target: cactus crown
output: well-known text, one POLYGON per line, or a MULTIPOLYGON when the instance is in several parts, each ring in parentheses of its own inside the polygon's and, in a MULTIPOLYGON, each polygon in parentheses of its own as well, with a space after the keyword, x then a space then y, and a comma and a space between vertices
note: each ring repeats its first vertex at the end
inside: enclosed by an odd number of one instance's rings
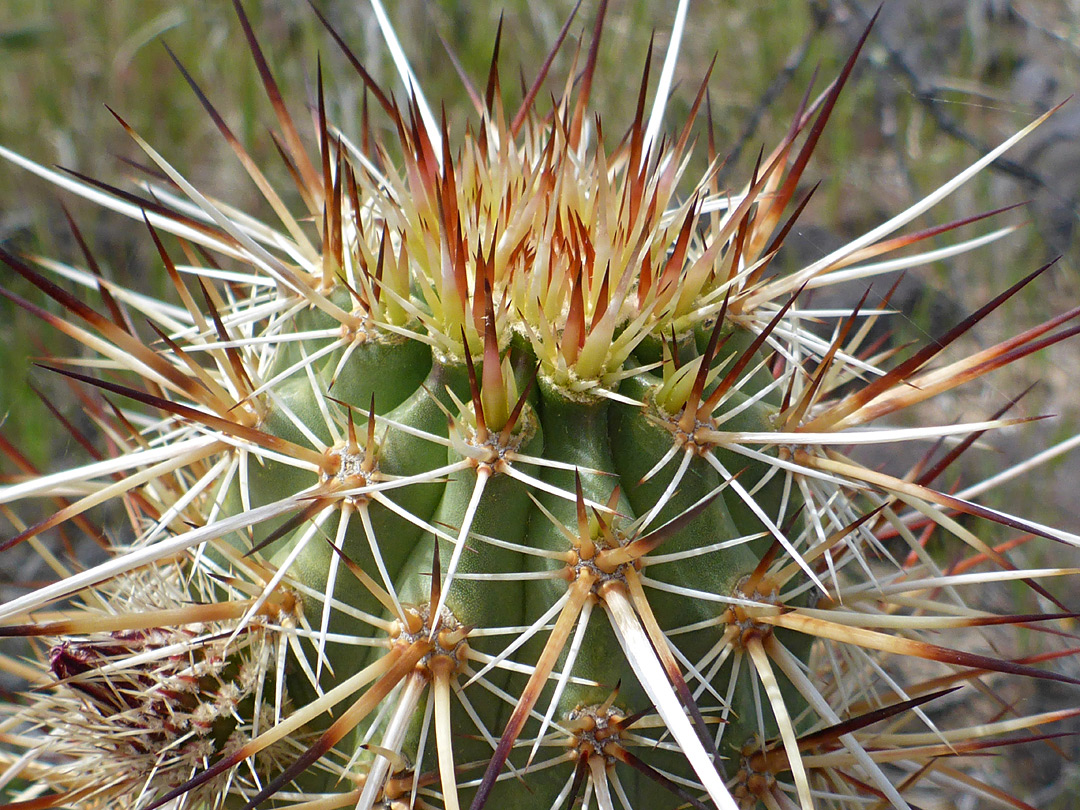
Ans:
MULTIPOLYGON (((1069 569, 1026 570, 982 537, 987 525, 1076 545, 1075 535, 994 510, 934 483, 981 434, 1017 423, 999 413, 979 423, 890 428, 880 420, 1072 334, 1074 310, 979 354, 942 364, 941 351, 1039 274, 1038 270, 926 346, 903 356, 867 343, 889 297, 870 292, 843 317, 802 307, 804 290, 920 265, 932 252, 880 258, 983 217, 894 236, 1043 120, 1039 119, 913 208, 801 270, 779 272, 776 252, 807 201, 799 182, 867 34, 832 84, 804 102, 786 136, 740 190, 721 189, 714 147, 701 177, 687 178, 693 121, 705 100, 706 72, 688 120, 672 137, 659 133, 686 12, 683 2, 650 112, 648 58, 630 131, 614 141, 588 107, 605 7, 601 4, 584 67, 546 109, 539 103, 550 60, 510 117, 494 59, 476 119, 455 143, 398 60, 409 91, 404 104, 377 86, 327 22, 391 127, 386 142, 355 144, 329 124, 319 72, 314 151, 301 138, 240 3, 237 16, 277 115, 281 150, 304 209, 296 214, 277 194, 191 78, 192 86, 281 221, 275 229, 200 193, 130 128, 161 174, 144 197, 51 171, 4 150, 3 157, 145 222, 181 305, 154 300, 101 279, 89 253, 86 270, 2 253, 7 265, 61 305, 71 318, 61 320, 6 292, 96 355, 48 365, 71 380, 112 451, 85 466, 4 486, 3 501, 53 497, 58 510, 4 544, 36 543, 61 578, 0 607, 0 634, 41 639, 40 689, 5 708, 3 765, 13 807, 230 808, 509 808, 816 807, 909 806, 908 797, 933 784, 995 796, 995 789, 943 760, 992 748, 1071 712, 1026 716, 1008 707, 944 728, 927 713, 949 692, 981 689, 988 672, 1077 683, 1038 661, 970 652, 928 638, 947 628, 1030 629, 1069 613, 1043 582, 1069 569), (913 439, 946 442, 903 477, 862 465, 845 448, 913 439), (975 607, 965 587, 1018 580, 1051 606, 1044 614, 997 615, 975 607), (71 571, 40 543, 56 527, 82 531, 107 545, 108 561, 71 571), (126 505, 130 534, 94 526, 86 510, 113 499, 126 505), (947 569, 924 550, 930 535, 946 536, 966 557, 947 569), (48 278, 53 272, 102 295, 101 313, 48 278), (896 656, 940 664, 931 674, 898 682, 896 656), (123 410, 84 394, 88 386, 137 405, 123 410)), ((401 51, 376 2, 388 43, 401 51)))

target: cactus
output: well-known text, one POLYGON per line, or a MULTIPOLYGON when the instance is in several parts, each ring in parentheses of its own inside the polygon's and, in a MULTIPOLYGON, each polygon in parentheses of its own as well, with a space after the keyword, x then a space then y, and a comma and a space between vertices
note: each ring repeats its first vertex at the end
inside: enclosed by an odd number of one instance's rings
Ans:
MULTIPOLYGON (((582 72, 545 108, 546 66, 510 116, 495 60, 470 126, 455 140, 416 87, 384 14, 379 19, 408 89, 403 102, 378 86, 325 19, 390 128, 375 146, 366 119, 360 147, 328 124, 321 71, 317 77, 314 144, 300 134, 240 3, 237 18, 277 115, 280 150, 297 188, 299 210, 277 193, 188 74, 192 87, 281 222, 271 227, 197 190, 121 119, 157 170, 140 195, 53 171, 3 149, 4 158, 144 223, 177 297, 163 302, 104 280, 87 251, 86 269, 2 252, 5 264, 63 308, 66 319, 3 292, 84 347, 81 357, 44 364, 69 380, 111 449, 79 468, 23 478, 0 489, 2 503, 49 498, 57 510, 29 527, 6 510, 17 531, 2 548, 30 542, 60 576, 0 606, 0 635, 36 639, 35 690, 3 705, 0 784, 12 808, 511 808, 753 808, 900 807, 927 786, 1025 806, 952 759, 1050 738, 1040 727, 1078 714, 1072 709, 1029 715, 1002 700, 944 727, 933 710, 957 690, 966 698, 1000 675, 1080 684, 1048 663, 1050 652, 1017 658, 940 633, 961 628, 990 645, 1067 623, 1073 616, 1052 589, 1069 568, 1028 569, 1012 558, 1018 535, 1077 545, 1076 535, 987 507, 941 483, 943 471, 982 435, 1025 421, 998 412, 980 422, 895 428, 888 418, 1071 335, 1077 308, 972 356, 945 362, 941 352, 1042 272, 1037 270, 924 346, 903 354, 869 345, 867 334, 890 298, 871 289, 847 315, 806 309, 807 290, 925 264, 941 253, 912 246, 985 217, 900 234, 915 218, 970 179, 1045 119, 1044 115, 910 209, 807 267, 780 273, 773 259, 808 198, 798 186, 869 29, 833 83, 804 103, 790 129, 741 189, 721 188, 712 144, 702 176, 687 177, 707 73, 688 120, 667 137, 659 133, 687 9, 682 2, 651 109, 648 59, 629 133, 613 139, 588 107, 605 9, 601 3, 582 72), (933 439, 938 444, 905 476, 860 463, 849 447, 933 439), (54 531, 85 534, 106 546, 107 560, 83 567, 56 557, 43 539, 54 531), (1020 584, 1040 599, 1042 613, 989 613, 971 590, 1020 584), (110 501, 124 505, 128 522, 97 526, 88 510, 110 501), (49 277, 100 293, 98 310, 49 277), (926 551, 929 538, 949 545, 952 565, 926 551)), ((953 244, 955 254, 1007 235, 1008 227, 953 244)))

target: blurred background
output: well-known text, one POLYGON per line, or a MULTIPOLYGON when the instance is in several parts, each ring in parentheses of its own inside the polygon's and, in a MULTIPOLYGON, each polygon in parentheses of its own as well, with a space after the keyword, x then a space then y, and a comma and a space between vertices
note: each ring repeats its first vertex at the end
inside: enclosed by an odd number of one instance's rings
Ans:
MULTIPOLYGON (((274 120, 230 3, 225 0, 5 0, 0 5, 0 144, 44 164, 63 166, 129 189, 132 170, 123 160, 144 160, 104 105, 109 105, 201 189, 252 213, 267 214, 266 206, 161 45, 168 43, 268 175, 283 189, 290 185, 268 132, 274 120)), ((1080 86, 1080 0, 888 0, 804 178, 807 186, 824 181, 781 256, 791 268, 814 260, 913 203, 1080 86)), ((890 324, 897 345, 940 333, 1019 278, 1058 256, 1057 266, 981 324, 949 356, 984 347, 1080 303, 1080 100, 1072 100, 1012 152, 914 225, 918 229, 1024 200, 1030 204, 999 219, 1029 224, 1004 243, 908 275, 892 303, 904 313, 890 324)), ((718 152, 730 155, 723 174, 733 189, 745 182, 762 145, 768 150, 781 138, 816 69, 818 89, 836 74, 876 5, 855 0, 694 0, 668 118, 670 132, 680 126, 713 56, 709 111, 718 152)), ((500 70, 507 107, 515 108, 571 9, 569 1, 480 3, 404 0, 386 5, 429 101, 444 104, 459 133, 473 112, 442 39, 475 85, 483 87, 501 14, 503 30, 500 70)), ((1058 417, 987 438, 942 485, 965 485, 1076 434, 1080 425, 1080 345, 1074 340, 936 401, 922 411, 924 420, 983 420, 1033 383, 1016 413, 1058 417)), ((59 203, 67 204, 107 275, 146 293, 166 294, 156 254, 143 225, 98 209, 0 160, 0 241, 6 249, 82 262, 59 203)), ((3 433, 39 469, 55 469, 84 456, 35 391, 84 428, 67 387, 32 365, 32 358, 74 349, 5 299, 0 302, 0 416, 3 433)), ((360 133, 363 87, 309 7, 300 0, 249 0, 245 6, 294 116, 311 132, 305 105, 314 94, 316 58, 321 55, 332 117, 346 133, 360 133)), ((655 37, 654 81, 667 43, 674 3, 611 0, 592 99, 613 142, 631 119, 650 37, 655 37)), ((1007 497, 987 492, 984 502, 1077 532, 1080 528, 1080 449, 1009 484, 1007 497)), ((1020 750, 993 765, 995 780, 1011 785, 1034 806, 1065 808, 1080 789, 1074 758, 1043 748, 1020 750)), ((315 0, 382 87, 404 95, 369 6, 359 0, 315 0)), ((550 92, 560 92, 579 40, 588 41, 598 4, 586 0, 551 73, 550 92)), ((1040 543, 1026 561, 1034 565, 1075 565, 1076 551, 1040 543)), ((0 285, 49 308, 29 284, 0 270, 0 285)), ((854 304, 865 286, 855 283, 812 300, 854 304)), ((1062 695, 1016 695, 1060 707, 1062 695)), ((696 129, 703 156, 708 130, 704 113, 696 129)), ((936 240, 940 246, 977 232, 971 228, 936 240)), ((376 132, 391 134, 373 109, 376 132)), ((15 465, 0 460, 0 473, 16 473, 15 465)), ((904 466, 910 459, 882 459, 880 463, 904 466)), ((891 279, 874 286, 883 295, 891 279)))

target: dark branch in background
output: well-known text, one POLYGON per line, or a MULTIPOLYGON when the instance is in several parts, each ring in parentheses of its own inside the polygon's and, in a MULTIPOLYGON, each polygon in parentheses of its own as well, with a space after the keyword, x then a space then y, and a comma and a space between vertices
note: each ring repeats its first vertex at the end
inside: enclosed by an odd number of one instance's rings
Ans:
MULTIPOLYGON (((886 67, 900 78, 916 101, 925 108, 939 129, 982 155, 994 148, 967 131, 958 121, 943 110, 937 95, 937 88, 924 82, 919 74, 904 58, 901 53, 878 32, 875 44, 883 49, 887 57, 886 67)), ((1004 173, 1041 189, 1053 191, 1043 177, 1026 166, 1002 156, 988 166, 989 170, 1004 173)), ((843 6, 863 24, 870 17, 856 0, 841 0, 843 6)), ((1069 201, 1070 207, 1076 207, 1069 201)))
MULTIPOLYGON (((720 186, 735 167, 745 146, 754 136, 763 117, 778 96, 785 90, 804 61, 812 41, 836 15, 832 12, 837 6, 837 0, 810 3, 811 25, 803 39, 789 55, 783 67, 765 90, 747 118, 747 123, 737 139, 718 175, 720 186)), ((883 68, 898 78, 917 102, 927 111, 939 130, 981 154, 991 151, 993 147, 969 132, 957 119, 945 112, 938 96, 938 88, 926 82, 895 47, 879 33, 875 38, 887 58, 883 68)), ((1059 197, 1043 176, 1022 163, 1002 156, 987 168, 1002 173, 1059 197)), ((838 0, 840 4, 864 26, 870 15, 857 0, 838 0)), ((1052 39, 1061 39, 1060 35, 1038 26, 1014 9, 1017 18, 1052 39)), ((1061 200, 1079 219, 1080 213, 1075 200, 1061 200)))
MULTIPOLYGON (((765 90, 747 119, 746 125, 736 141, 718 175, 720 186, 734 168, 745 146, 753 137, 765 113, 771 108, 774 101, 787 87, 804 60, 814 38, 826 27, 835 6, 833 0, 826 6, 818 2, 811 3, 811 25, 803 39, 789 55, 782 68, 765 90)), ((898 76, 915 100, 928 111, 936 126, 943 132, 983 155, 994 148, 966 130, 959 121, 946 113, 939 102, 937 88, 926 83, 896 48, 879 33, 875 38, 887 57, 886 68, 898 76)), ((1043 177, 1019 162, 1001 157, 988 168, 1007 174, 1041 189, 1050 189, 1043 177)), ((869 19, 869 15, 856 0, 840 0, 841 4, 864 25, 869 19)))
POLYGON ((1012 2, 1007 5, 1006 13, 1019 20, 1027 27, 1041 34, 1051 41, 1064 46, 1074 51, 1080 52, 1077 42, 1066 33, 1053 30, 1037 22, 1023 9, 1012 2))

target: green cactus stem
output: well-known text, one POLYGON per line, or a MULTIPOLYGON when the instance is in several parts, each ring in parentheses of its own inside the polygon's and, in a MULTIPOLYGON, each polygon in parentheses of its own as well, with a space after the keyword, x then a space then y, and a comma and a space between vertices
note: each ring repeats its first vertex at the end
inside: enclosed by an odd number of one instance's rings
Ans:
POLYGON ((1013 549, 1033 537, 1077 547, 1080 537, 952 494, 940 474, 981 436, 1026 421, 999 413, 977 422, 897 428, 886 418, 1074 334, 1076 308, 999 345, 948 363, 942 352, 1046 269, 1036 271, 921 348, 877 354, 863 344, 889 298, 872 290, 845 316, 808 309, 806 289, 929 262, 920 244, 982 218, 894 236, 1045 120, 1044 116, 884 226, 799 270, 782 273, 772 262, 805 203, 796 193, 870 29, 832 83, 804 103, 787 134, 742 188, 721 188, 714 153, 700 177, 687 176, 710 76, 704 76, 688 118, 669 136, 661 132, 688 7, 680 2, 666 60, 654 85, 648 53, 632 125, 614 140, 588 106, 606 6, 600 3, 583 67, 545 107, 547 62, 511 117, 495 59, 475 118, 462 127, 437 119, 413 78, 383 8, 372 1, 407 94, 381 89, 325 18, 382 119, 359 148, 329 123, 321 66, 316 74, 313 139, 300 132, 239 1, 238 20, 275 113, 277 144, 298 192, 296 211, 274 190, 187 72, 180 68, 281 222, 278 230, 196 190, 155 148, 119 120, 157 169, 145 197, 61 174, 1 149, 6 159, 134 218, 149 231, 178 304, 137 295, 86 270, 0 251, 4 263, 65 313, 3 294, 76 342, 78 356, 44 362, 77 390, 109 449, 83 466, 5 483, 0 504, 52 498, 56 511, 30 526, 3 507, 14 528, 1 550, 29 543, 58 576, 0 606, 0 636, 33 638, 39 663, 0 659, 34 688, 1 704, 0 775, 6 808, 475 810, 914 807, 924 788, 1008 798, 958 761, 1009 744, 1039 745, 1073 709, 1030 715, 993 697, 992 677, 1080 683, 1054 666, 1052 655, 1005 652, 1020 633, 1054 640, 1075 616, 1054 582, 1076 568, 1026 568, 1013 549), (850 446, 938 442, 909 473, 860 463, 850 446), (971 589, 1021 587, 1043 611, 991 613, 971 589), (75 532, 101 539, 108 558, 84 564, 56 553, 53 538, 75 532), (937 713, 955 691, 972 705, 960 720, 937 713), (98 309, 52 279, 57 273, 104 300, 98 309), (949 546, 948 565, 926 550, 929 537, 949 546))

